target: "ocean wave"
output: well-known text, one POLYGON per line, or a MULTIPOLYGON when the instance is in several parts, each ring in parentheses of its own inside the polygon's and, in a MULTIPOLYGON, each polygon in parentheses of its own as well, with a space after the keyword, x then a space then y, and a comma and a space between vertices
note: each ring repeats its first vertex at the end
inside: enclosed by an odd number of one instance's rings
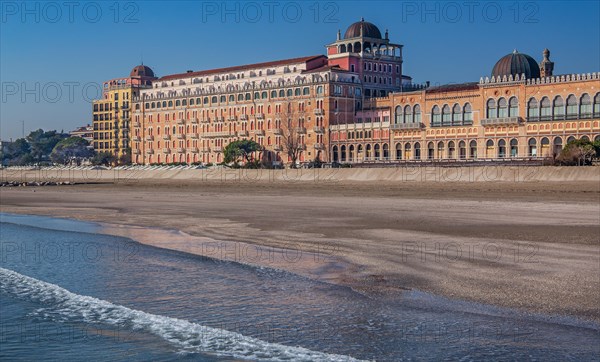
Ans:
POLYGON ((57 285, 26 276, 11 270, 0 268, 0 292, 9 294, 22 299, 45 305, 37 313, 58 321, 76 321, 91 324, 102 324, 118 327, 126 326, 132 330, 148 332, 164 339, 177 348, 179 353, 206 353, 242 359, 268 361, 359 361, 350 356, 331 354, 311 350, 301 347, 294 347, 265 341, 222 329, 205 326, 188 321, 144 312, 92 297, 73 293, 57 285))

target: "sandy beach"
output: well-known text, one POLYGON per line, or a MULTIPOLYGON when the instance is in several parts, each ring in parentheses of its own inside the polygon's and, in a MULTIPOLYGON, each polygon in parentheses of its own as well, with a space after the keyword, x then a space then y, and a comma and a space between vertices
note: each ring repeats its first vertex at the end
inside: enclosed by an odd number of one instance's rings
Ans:
POLYGON ((132 237, 141 242, 161 247, 224 258, 247 258, 248 262, 276 267, 330 282, 341 284, 379 298, 401 298, 403 290, 416 289, 449 297, 535 312, 574 316, 600 323, 600 183, 595 181, 527 182, 407 182, 388 181, 286 182, 227 182, 212 180, 135 179, 93 184, 69 186, 0 188, 0 212, 46 215, 106 223, 113 233, 132 237), (252 257, 247 245, 283 248, 294 252, 276 261, 252 257), (215 241, 226 241, 230 247, 245 246, 234 251, 224 252, 215 248, 215 241), (183 232, 172 238, 161 229, 183 232))

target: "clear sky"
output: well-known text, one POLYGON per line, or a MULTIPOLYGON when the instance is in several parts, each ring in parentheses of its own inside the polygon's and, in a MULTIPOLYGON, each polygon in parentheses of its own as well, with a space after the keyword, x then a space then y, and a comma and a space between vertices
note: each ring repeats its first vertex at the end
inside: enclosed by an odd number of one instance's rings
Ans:
POLYGON ((550 48, 556 74, 600 72, 600 7, 597 1, 579 2, 542 1, 538 2, 432 1, 383 1, 379 2, 327 1, 264 1, 252 2, 193 1, 185 2, 164 1, 86 2, 75 1, 37 2, 0 1, 0 79, 2 90, 0 109, 0 139, 21 137, 23 120, 26 134, 36 128, 68 130, 91 122, 91 99, 98 97, 100 84, 106 80, 127 75, 142 60, 160 76, 190 70, 200 70, 325 53, 325 45, 334 41, 339 28, 343 33, 348 26, 362 17, 378 26, 383 34, 388 28, 391 41, 404 45, 404 72, 420 83, 428 80, 433 84, 478 81, 481 76, 487 76, 498 59, 516 49, 540 61, 543 48, 550 48))

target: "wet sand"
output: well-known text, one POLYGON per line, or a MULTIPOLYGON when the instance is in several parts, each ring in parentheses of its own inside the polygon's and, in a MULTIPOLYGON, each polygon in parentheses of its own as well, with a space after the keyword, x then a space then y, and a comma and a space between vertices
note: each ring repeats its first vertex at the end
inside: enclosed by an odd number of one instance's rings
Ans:
POLYGON ((115 224, 110 232, 131 237, 151 245, 227 259, 282 268, 311 277, 345 285, 379 298, 401 298, 403 290, 416 289, 445 296, 535 312, 567 315, 600 322, 600 183, 596 182, 381 182, 231 182, 183 180, 138 180, 127 182, 71 186, 0 188, 0 212, 46 215, 115 224), (260 246, 282 248, 291 252, 270 254, 263 248, 262 260, 256 256, 260 246), (171 235, 137 226, 182 231, 171 235))

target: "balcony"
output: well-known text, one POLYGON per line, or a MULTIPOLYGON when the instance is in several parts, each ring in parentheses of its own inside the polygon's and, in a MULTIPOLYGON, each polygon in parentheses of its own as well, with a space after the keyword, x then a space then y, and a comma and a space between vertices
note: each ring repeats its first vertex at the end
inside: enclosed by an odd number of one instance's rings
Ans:
POLYGON ((177 139, 185 139, 186 137, 186 135, 184 134, 177 134, 177 139))
POLYGON ((177 148, 177 153, 185 153, 185 148, 177 148))
POLYGON ((190 133, 190 138, 194 139, 198 139, 199 138, 199 134, 197 133, 192 133, 191 135, 190 133))
POLYGON ((423 123, 419 122, 410 122, 408 123, 403 123, 393 124, 391 125, 391 129, 397 130, 414 129, 420 129, 424 126, 423 123))
POLYGON ((199 121, 202 123, 210 123, 210 118, 204 118, 199 121))
POLYGON ((141 127, 141 123, 136 121, 134 123, 133 121, 133 126, 136 127, 141 127))
POLYGON ((208 147, 204 148, 200 151, 203 153, 210 153, 211 151, 212 150, 208 147))
POLYGON ((297 133, 300 134, 305 134, 307 133, 307 129, 304 127, 297 127, 296 130, 297 133))
POLYGON ((235 116, 231 116, 226 119, 229 121, 237 121, 237 117, 235 116))
POLYGON ((520 117, 506 117, 504 118, 494 118, 482 119, 481 121, 481 125, 484 126, 508 125, 517 125, 521 123, 521 121, 520 117))
POLYGON ((185 119, 177 119, 176 122, 178 125, 184 125, 185 123, 185 119))
POLYGON ((231 137, 235 136, 235 134, 231 132, 227 131, 218 131, 216 132, 207 132, 203 134, 205 137, 210 138, 231 137))
POLYGON ((247 137, 249 134, 250 133, 246 130, 236 131, 236 136, 241 137, 247 137))
POLYGON ((199 149, 196 147, 192 147, 191 149, 190 147, 190 152, 195 153, 199 153, 199 149))
POLYGON ((154 150, 153 149, 149 149, 145 152, 148 154, 154 154, 154 150))
POLYGON ((317 150, 324 150, 325 148, 324 144, 322 143, 315 143, 314 148, 317 150))
POLYGON ((251 132, 256 135, 260 136, 264 136, 265 134, 265 130, 255 129, 257 130, 252 130, 251 132))
POLYGON ((277 128, 273 129, 273 134, 277 135, 281 135, 283 134, 283 130, 280 128, 277 128))
POLYGON ((171 149, 169 148, 163 148, 162 151, 164 154, 168 154, 171 153, 171 149))
POLYGON ((138 155, 142 153, 141 152, 139 149, 136 149, 132 150, 132 152, 134 155, 138 155))
POLYGON ((152 135, 148 135, 145 137, 146 141, 152 141, 154 140, 154 136, 152 135))
POLYGON ((218 146, 213 147, 213 152, 222 152, 223 148, 224 147, 218 146))
POLYGON ((198 124, 199 122, 198 118, 194 118, 190 120, 191 124, 198 124))
POLYGON ((325 131, 324 127, 315 126, 314 128, 314 132, 317 133, 321 134, 325 132, 325 131))
POLYGON ((315 109, 314 112, 315 115, 324 115, 324 110, 322 109, 315 109))
POLYGON ((264 119, 264 114, 262 113, 257 113, 256 115, 256 119, 264 119))
POLYGON ((171 140, 171 136, 167 134, 166 134, 162 136, 163 140, 171 140))
POLYGON ((240 118, 240 120, 245 121, 249 120, 248 119, 248 116, 246 115, 241 115, 240 118))
POLYGON ((141 137, 137 136, 133 136, 132 139, 132 141, 136 142, 140 142, 141 141, 141 137))

